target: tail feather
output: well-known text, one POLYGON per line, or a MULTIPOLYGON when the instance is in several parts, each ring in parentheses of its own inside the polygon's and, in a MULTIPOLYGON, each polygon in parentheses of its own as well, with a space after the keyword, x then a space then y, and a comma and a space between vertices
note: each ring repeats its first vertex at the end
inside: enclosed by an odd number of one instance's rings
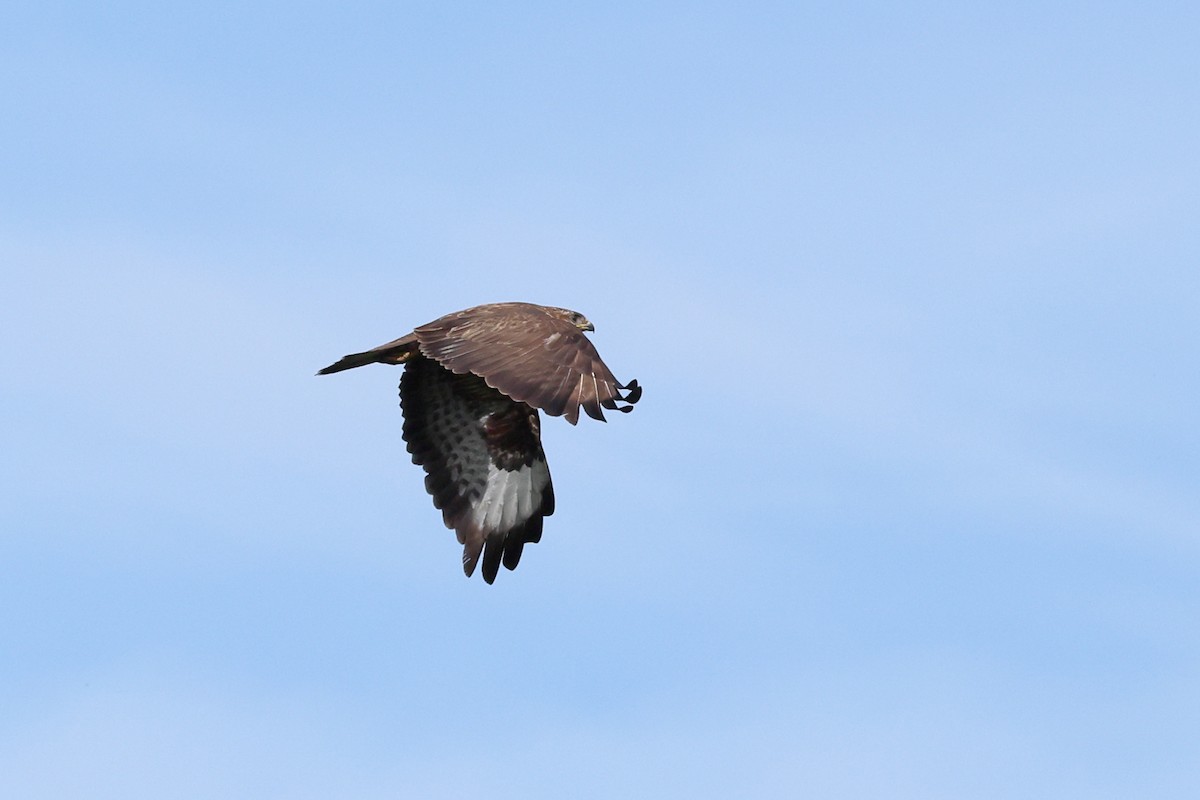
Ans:
POLYGON ((338 361, 318 371, 316 375, 323 375, 330 374, 366 365, 372 363, 382 362, 386 363, 387 360, 374 351, 367 351, 365 352, 346 355, 338 361))
POLYGON ((402 364, 418 352, 416 338, 412 333, 406 336, 367 351, 346 355, 338 361, 318 371, 316 375, 326 375, 366 365, 371 363, 402 364))

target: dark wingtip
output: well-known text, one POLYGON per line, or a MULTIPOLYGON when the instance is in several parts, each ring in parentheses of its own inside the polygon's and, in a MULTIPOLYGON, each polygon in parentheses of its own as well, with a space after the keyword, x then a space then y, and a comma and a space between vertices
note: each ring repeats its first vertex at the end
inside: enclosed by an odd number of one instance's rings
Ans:
POLYGON ((515 570, 519 563, 525 542, 518 537, 510 535, 510 539, 506 544, 502 562, 504 567, 509 570, 515 570))
POLYGON ((497 576, 503 554, 504 540, 489 537, 486 542, 483 554, 481 574, 487 584, 492 584, 497 576))
POLYGON ((619 398, 629 405, 619 407, 618 410, 625 413, 632 411, 634 405, 640 400, 642 393, 642 387, 635 378, 626 385, 619 385, 621 389, 625 390, 625 395, 619 398))
POLYGON ((599 403, 594 398, 589 401, 582 404, 582 406, 588 416, 595 420, 602 421, 602 422, 606 421, 599 403))

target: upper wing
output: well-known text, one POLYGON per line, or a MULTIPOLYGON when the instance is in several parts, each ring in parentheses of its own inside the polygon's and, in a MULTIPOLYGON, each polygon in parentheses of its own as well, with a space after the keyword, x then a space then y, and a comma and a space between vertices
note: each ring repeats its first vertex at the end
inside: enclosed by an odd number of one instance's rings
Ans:
POLYGON ((538 412, 499 393, 475 375, 453 373, 430 360, 417 357, 408 362, 400 384, 404 436, 414 462, 421 465, 427 474, 425 484, 447 527, 454 529, 463 546, 463 568, 471 576, 482 553, 484 580, 492 584, 501 562, 510 570, 517 566, 525 543, 540 541, 544 517, 554 513, 554 498, 550 475, 541 445, 538 412))
POLYGON ((478 307, 446 316, 415 329, 421 352, 456 373, 470 372, 483 378, 487 384, 508 396, 576 424, 581 405, 590 417, 604 421, 603 409, 629 411, 642 392, 636 381, 623 386, 606 366, 593 345, 580 329, 565 320, 545 314, 539 307, 519 302, 478 307), (618 401, 630 404, 620 407, 618 401))

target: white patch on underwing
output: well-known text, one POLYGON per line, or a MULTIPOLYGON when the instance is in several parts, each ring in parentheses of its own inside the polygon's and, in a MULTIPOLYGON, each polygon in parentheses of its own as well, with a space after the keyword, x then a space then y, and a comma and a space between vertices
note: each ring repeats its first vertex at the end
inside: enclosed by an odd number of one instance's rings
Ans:
POLYGON ((525 523, 540 506, 540 499, 549 479, 548 468, 544 461, 536 461, 531 465, 523 466, 516 470, 505 470, 497 468, 494 464, 489 464, 485 491, 482 497, 474 504, 473 515, 475 525, 485 530, 496 530, 506 532, 525 523))

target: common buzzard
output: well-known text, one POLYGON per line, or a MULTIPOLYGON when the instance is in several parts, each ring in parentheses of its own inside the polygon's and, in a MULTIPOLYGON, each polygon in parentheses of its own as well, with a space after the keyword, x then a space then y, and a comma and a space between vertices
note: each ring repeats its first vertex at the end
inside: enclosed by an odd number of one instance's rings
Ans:
POLYGON ((488 584, 494 581, 501 563, 511 571, 517 566, 525 544, 540 541, 544 517, 554 513, 553 489, 540 438, 539 410, 576 424, 580 407, 592 418, 604 421, 603 409, 630 412, 643 391, 635 379, 625 386, 617 381, 584 333, 595 328, 581 313, 560 308, 513 302, 478 306, 441 317, 396 340, 364 352, 348 355, 317 373, 326 375, 372 363, 405 364, 400 386, 404 438, 413 461, 424 468, 426 489, 463 546, 463 571, 471 577, 482 553, 482 576, 488 584))

